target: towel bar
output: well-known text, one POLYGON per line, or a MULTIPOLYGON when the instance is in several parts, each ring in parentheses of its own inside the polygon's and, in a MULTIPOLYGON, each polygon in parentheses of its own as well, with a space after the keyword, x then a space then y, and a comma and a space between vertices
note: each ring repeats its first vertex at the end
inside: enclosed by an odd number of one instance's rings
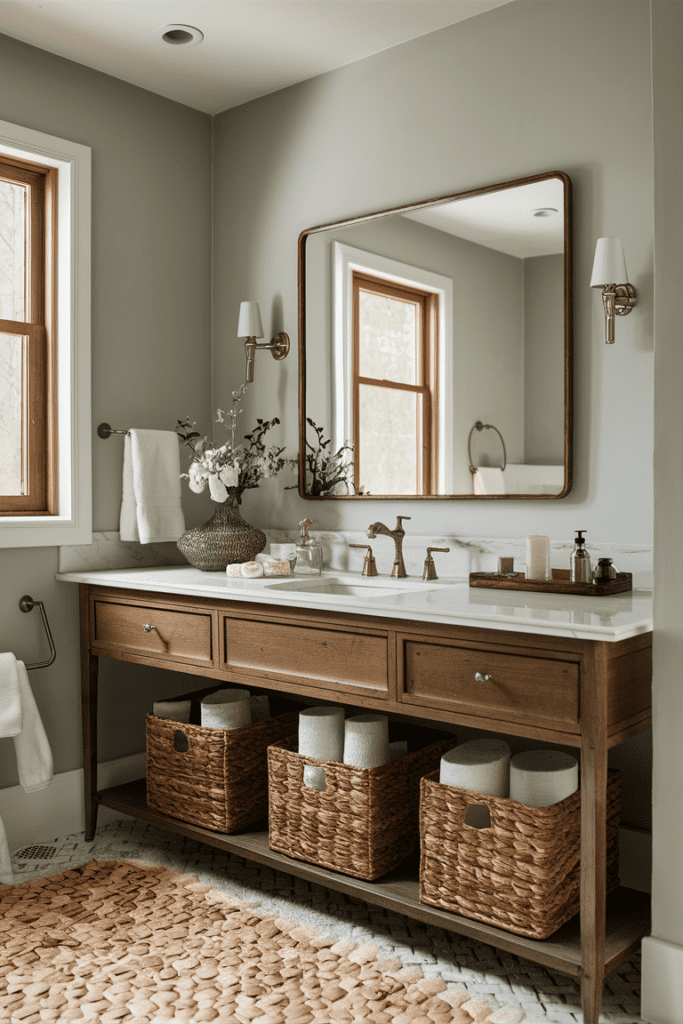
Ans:
POLYGON ((471 450, 471 440, 474 430, 482 431, 484 429, 492 429, 499 435, 503 450, 503 456, 501 469, 505 470, 507 461, 505 443, 499 430, 493 424, 485 424, 478 420, 471 429, 468 438, 468 452, 470 464, 469 468, 472 474, 477 473, 477 467, 473 465, 471 450))
POLYGON ((100 438, 107 439, 113 434, 119 434, 128 435, 130 431, 111 428, 110 423, 103 422, 97 426, 97 433, 100 438))
POLYGON ((40 611, 50 647, 50 655, 49 659, 44 661, 25 665, 26 669, 30 670, 44 668, 49 666, 56 660, 56 651, 52 635, 44 606, 42 601, 34 601, 29 595, 25 595, 20 599, 19 604, 20 610, 25 613, 32 611, 34 607, 38 607, 40 611))

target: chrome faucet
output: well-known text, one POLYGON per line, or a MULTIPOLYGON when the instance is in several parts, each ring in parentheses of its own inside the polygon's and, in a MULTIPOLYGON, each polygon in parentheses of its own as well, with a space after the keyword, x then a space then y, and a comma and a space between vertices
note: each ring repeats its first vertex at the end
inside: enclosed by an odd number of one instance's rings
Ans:
POLYGON ((402 527, 402 521, 412 517, 401 516, 397 516, 397 523, 396 528, 392 531, 387 528, 383 523, 379 522, 371 524, 367 531, 367 535, 370 539, 374 539, 378 534, 389 536, 394 540, 395 546, 395 559, 391 574, 392 578, 404 578, 408 575, 405 568, 402 552, 402 545, 405 531, 402 527))

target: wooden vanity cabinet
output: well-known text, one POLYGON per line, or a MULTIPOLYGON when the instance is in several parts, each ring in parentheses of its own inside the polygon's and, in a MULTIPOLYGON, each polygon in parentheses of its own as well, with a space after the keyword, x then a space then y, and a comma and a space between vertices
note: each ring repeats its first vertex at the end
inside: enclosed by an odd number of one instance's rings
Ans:
POLYGON ((584 1022, 594 1024, 598 1019, 604 977, 636 949, 642 936, 649 933, 648 897, 623 887, 606 899, 605 865, 606 799, 608 749, 650 725, 651 633, 615 642, 547 636, 198 597, 153 593, 81 584, 82 701, 86 824, 86 841, 95 835, 98 803, 154 823, 180 834, 509 951, 580 979, 584 1022), (265 829, 228 836, 182 822, 147 807, 144 779, 97 793, 98 657, 106 657, 195 674, 210 679, 347 704, 574 747, 580 752, 582 801, 581 914, 545 942, 529 939, 419 903, 416 865, 408 863, 377 882, 361 881, 270 851, 265 829))

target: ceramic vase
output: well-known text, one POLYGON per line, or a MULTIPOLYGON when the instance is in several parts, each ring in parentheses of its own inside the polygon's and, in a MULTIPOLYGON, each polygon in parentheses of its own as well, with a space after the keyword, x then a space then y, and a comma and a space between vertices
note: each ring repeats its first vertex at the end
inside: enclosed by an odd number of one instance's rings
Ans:
POLYGON ((207 522, 186 532, 177 542, 177 546, 191 565, 203 571, 212 572, 224 571, 229 563, 250 561, 265 548, 266 538, 262 531, 252 527, 242 518, 236 498, 229 498, 225 502, 217 503, 215 513, 207 522))

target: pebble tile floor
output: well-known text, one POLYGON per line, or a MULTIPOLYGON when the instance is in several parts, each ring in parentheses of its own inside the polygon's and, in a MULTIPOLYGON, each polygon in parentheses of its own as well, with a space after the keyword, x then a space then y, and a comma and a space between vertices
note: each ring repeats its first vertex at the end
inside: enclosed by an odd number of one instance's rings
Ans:
MULTIPOLYGON (((13 865, 17 882, 59 872, 94 859, 120 859, 139 860, 195 873, 199 879, 236 898, 254 903, 263 911, 318 926, 322 933, 359 944, 372 940, 385 955, 399 957, 405 964, 418 965, 426 976, 437 975, 447 982, 464 984, 472 997, 488 1001, 495 1008, 507 1006, 517 1008, 516 1018, 527 1024, 582 1024, 579 986, 570 978, 493 948, 365 903, 165 831, 141 821, 124 819, 100 825, 94 842, 86 844, 82 833, 51 841, 15 855, 13 865)), ((640 1015, 640 958, 637 954, 606 978, 600 1021, 583 1024, 644 1024, 640 1015)))

